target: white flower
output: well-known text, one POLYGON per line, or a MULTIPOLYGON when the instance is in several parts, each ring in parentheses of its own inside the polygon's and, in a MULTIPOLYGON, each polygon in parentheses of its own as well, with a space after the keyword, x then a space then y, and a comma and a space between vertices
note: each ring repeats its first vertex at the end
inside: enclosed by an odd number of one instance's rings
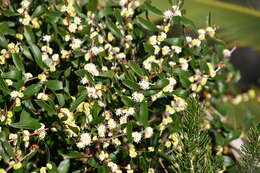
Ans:
POLYGON ((129 0, 120 0, 119 4, 121 5, 119 6, 125 6, 128 1, 129 0))
POLYGON ((98 76, 99 75, 99 71, 97 70, 96 65, 92 63, 89 63, 85 65, 84 68, 86 70, 90 73, 95 76, 98 76))
POLYGON ((138 132, 132 132, 132 135, 134 142, 139 143, 142 137, 142 134, 138 132))
POLYGON ((182 15, 180 10, 178 6, 174 5, 173 4, 172 8, 174 12, 174 16, 181 16, 182 15))
POLYGON ((81 19, 79 17, 75 17, 74 19, 74 23, 78 25, 81 23, 81 19))
POLYGON ((101 137, 105 137, 106 130, 106 126, 104 124, 100 124, 97 128, 98 132, 98 135, 101 137))
POLYGON ((81 82, 84 86, 87 82, 88 84, 88 79, 85 77, 84 76, 81 80, 81 82))
POLYGON ((153 128, 149 127, 146 127, 144 131, 144 137, 146 138, 150 138, 153 134, 153 128))
POLYGON ((70 45, 73 50, 76 49, 80 48, 82 44, 82 41, 79 39, 73 39, 71 44, 70 45))
POLYGON ((49 42, 51 40, 51 36, 50 35, 46 35, 44 36, 43 37, 43 41, 49 42))
POLYGON ((26 80, 33 77, 34 76, 30 73, 25 73, 24 76, 26 80))
POLYGON ((172 11, 170 10, 168 10, 164 12, 164 18, 167 19, 171 19, 174 15, 172 11))
POLYGON ((125 59, 126 57, 125 53, 119 53, 118 55, 117 53, 117 58, 120 59, 125 59))
POLYGON ((52 60, 57 62, 58 60, 59 62, 59 54, 53 54, 52 56, 52 60))
POLYGON ((80 142, 77 143, 77 147, 80 148, 85 148, 83 147, 87 146, 91 144, 91 135, 88 133, 84 133, 80 135, 80 142))
POLYGON ((9 79, 6 79, 5 81, 8 86, 11 86, 13 83, 13 81, 9 79))
POLYGON ((142 93, 134 92, 132 95, 133 100, 137 102, 142 102, 144 99, 144 95, 142 93))
POLYGON ((22 9, 23 8, 28 8, 31 2, 32 1, 24 0, 21 2, 22 9))
POLYGON ((171 47, 174 51, 174 52, 178 54, 182 52, 182 48, 178 46, 173 46, 171 47))
POLYGON ((108 153, 103 151, 101 151, 99 155, 99 159, 102 161, 109 157, 108 153))
POLYGON ((145 80, 143 80, 138 83, 143 90, 148 90, 149 89, 149 85, 150 85, 149 81, 145 80))
POLYGON ((223 52, 223 56, 226 58, 230 57, 232 53, 230 50, 226 49, 224 49, 223 52))
POLYGON ((180 64, 182 69, 185 70, 187 70, 189 66, 188 62, 189 61, 184 58, 180 58, 179 61, 180 64))
POLYGON ((193 39, 191 42, 191 46, 195 46, 199 47, 201 43, 202 42, 198 39, 193 39))
POLYGON ((154 35, 149 38, 149 43, 153 45, 156 45, 157 43, 157 36, 154 35))
POLYGON ((108 122, 108 127, 109 129, 113 129, 116 128, 117 124, 115 120, 113 119, 109 119, 108 122))
POLYGON ((76 32, 77 28, 77 24, 73 23, 72 22, 69 26, 69 31, 73 33, 74 32, 76 32))
POLYGON ((18 91, 12 91, 10 94, 11 97, 14 98, 18 97, 19 93, 18 91))
POLYGON ((92 47, 91 51, 92 51, 94 55, 97 55, 101 52, 105 50, 101 47, 97 48, 99 47, 92 47))
POLYGON ((162 49, 162 55, 166 55, 169 54, 170 50, 171 51, 169 47, 168 46, 164 46, 162 49))

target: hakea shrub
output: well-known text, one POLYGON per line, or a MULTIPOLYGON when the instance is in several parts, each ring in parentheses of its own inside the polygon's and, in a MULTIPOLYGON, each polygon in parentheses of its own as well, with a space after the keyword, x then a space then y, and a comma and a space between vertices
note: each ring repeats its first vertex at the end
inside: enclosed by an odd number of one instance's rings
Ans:
MULTIPOLYGON (((181 140, 186 137, 179 130, 175 120, 189 105, 188 98, 196 98, 203 102, 208 104, 229 90, 224 83, 230 81, 234 78, 227 71, 232 68, 228 63, 228 58, 231 53, 220 40, 215 38, 217 27, 208 25, 205 29, 199 29, 188 19, 183 16, 182 3, 179 2, 163 13, 148 2, 140 2, 136 0, 110 0, 99 3, 95 0, 87 1, 62 0, 14 1, 3 1, 10 4, 1 7, 0 40, 1 51, 0 60, 0 100, 1 104, 0 121, 0 172, 57 172, 61 173, 72 172, 147 172, 151 173, 157 170, 166 170, 172 166, 178 170, 178 165, 166 159, 172 152, 183 150, 185 145, 181 140), (158 26, 149 20, 150 14, 161 16, 162 21, 158 26)), ((211 127, 209 122, 202 121, 200 128, 206 130, 211 127)))

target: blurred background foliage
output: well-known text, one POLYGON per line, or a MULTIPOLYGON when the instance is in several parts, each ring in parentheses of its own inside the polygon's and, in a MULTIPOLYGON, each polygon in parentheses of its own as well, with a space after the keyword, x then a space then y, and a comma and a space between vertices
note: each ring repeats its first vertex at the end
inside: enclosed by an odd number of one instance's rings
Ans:
MULTIPOLYGON (((245 91, 246 90, 253 87, 256 91, 256 99, 243 99, 242 95, 238 96, 238 99, 242 98, 242 102, 238 104, 234 104, 230 102, 226 102, 218 105, 218 109, 223 115, 227 115, 228 121, 237 128, 247 130, 254 121, 260 121, 260 107, 259 105, 260 101, 259 94, 260 96, 259 82, 260 74, 259 70, 260 60, 260 10, 260 0, 184 0, 184 8, 186 12, 186 17, 192 20, 198 28, 205 28, 210 21, 210 24, 219 26, 218 35, 230 45, 230 48, 234 47, 238 47, 232 56, 231 61, 240 72, 242 77, 238 87, 245 91)), ((177 2, 174 0, 151 0, 153 5, 161 10, 166 10, 169 8, 169 4, 177 2)), ((150 20, 158 21, 158 16, 154 15, 150 20)))

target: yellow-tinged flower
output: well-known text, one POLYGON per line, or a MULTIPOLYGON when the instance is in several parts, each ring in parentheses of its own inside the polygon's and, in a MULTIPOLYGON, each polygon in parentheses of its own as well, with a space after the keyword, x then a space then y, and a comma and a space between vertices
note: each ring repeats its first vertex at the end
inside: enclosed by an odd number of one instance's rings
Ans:
POLYGON ((13 166, 13 170, 14 168, 15 170, 21 168, 22 167, 22 163, 21 162, 17 162, 12 165, 13 166))
POLYGON ((6 171, 2 168, 0 168, 0 173, 6 173, 6 171))

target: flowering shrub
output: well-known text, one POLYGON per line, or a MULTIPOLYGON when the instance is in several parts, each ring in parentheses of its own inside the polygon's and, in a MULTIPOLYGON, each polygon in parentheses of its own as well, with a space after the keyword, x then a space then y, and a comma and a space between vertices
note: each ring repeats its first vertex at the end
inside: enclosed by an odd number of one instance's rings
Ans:
MULTIPOLYGON (((1 52, 0 59, 1 68, 0 85, 0 100, 1 104, 0 121, 0 172, 56 172, 61 173, 72 172, 76 173, 81 172, 147 172, 151 173, 157 170, 186 170, 185 165, 178 165, 178 159, 184 157, 195 171, 202 162, 193 162, 193 159, 207 158, 201 147, 205 145, 208 150, 215 150, 207 135, 211 122, 192 117, 198 117, 202 114, 191 115, 200 109, 190 98, 197 98, 204 103, 209 103, 225 93, 228 89, 224 83, 233 79, 232 75, 225 75, 225 69, 233 69, 228 63, 228 58, 231 53, 222 42, 215 38, 217 27, 209 26, 204 29, 197 29, 193 23, 183 16, 182 3, 178 3, 163 13, 148 2, 141 2, 134 0, 111 0, 99 3, 94 0, 73 1, 43 0, 36 1, 25 0, 10 2, 9 7, 1 8, 0 39, 1 52), (149 21, 149 14, 161 16, 163 21, 160 25, 156 25, 149 21), (194 146, 194 157, 189 159, 190 145, 198 139, 202 139, 203 143, 199 146, 194 146), (197 137, 191 142, 192 134, 197 137), (180 117, 186 117, 183 121, 180 117)), ((208 173, 219 168, 214 167, 207 169, 208 173)), ((222 141, 221 145, 227 143, 222 141)))

